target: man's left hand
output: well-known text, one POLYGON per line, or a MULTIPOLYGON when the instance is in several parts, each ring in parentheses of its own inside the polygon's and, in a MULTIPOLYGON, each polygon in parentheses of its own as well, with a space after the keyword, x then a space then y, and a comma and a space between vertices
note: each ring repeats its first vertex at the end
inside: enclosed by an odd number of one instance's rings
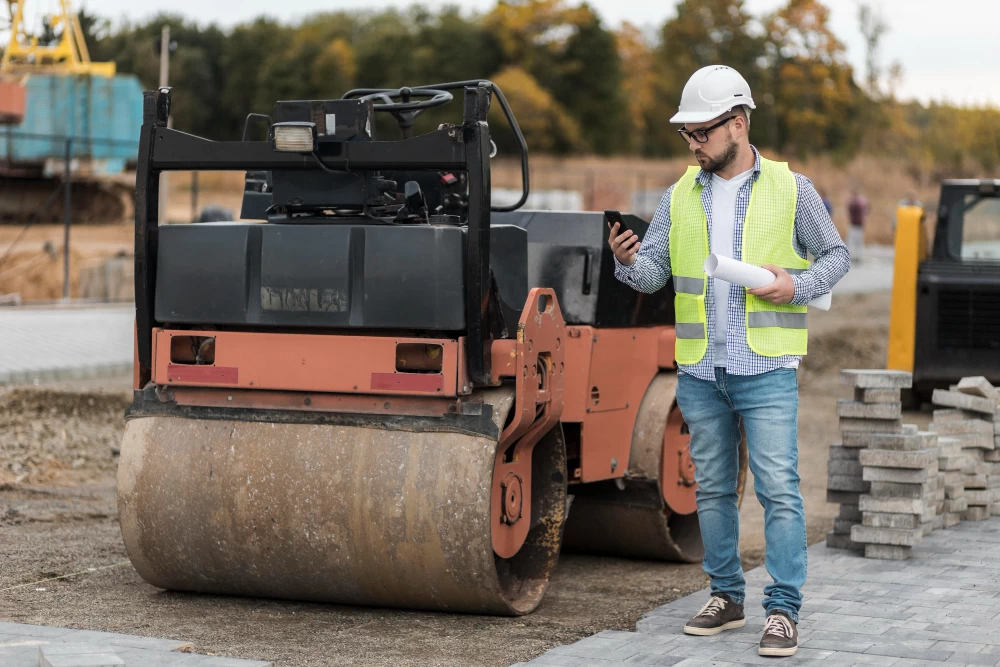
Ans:
POLYGON ((764 265, 764 268, 776 275, 776 280, 772 283, 764 287, 753 289, 748 289, 747 293, 757 296, 777 305, 790 303, 794 296, 795 291, 792 277, 785 269, 772 265, 764 265))

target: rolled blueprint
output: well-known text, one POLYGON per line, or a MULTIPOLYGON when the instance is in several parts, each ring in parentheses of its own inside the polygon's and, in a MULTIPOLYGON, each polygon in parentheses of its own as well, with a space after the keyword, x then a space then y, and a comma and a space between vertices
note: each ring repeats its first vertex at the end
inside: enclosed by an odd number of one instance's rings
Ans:
MULTIPOLYGON (((704 270, 709 277, 716 278, 751 289, 767 286, 776 280, 776 276, 766 269, 726 257, 710 254, 704 265, 704 270)), ((807 305, 826 311, 831 308, 831 292, 810 301, 807 305)))

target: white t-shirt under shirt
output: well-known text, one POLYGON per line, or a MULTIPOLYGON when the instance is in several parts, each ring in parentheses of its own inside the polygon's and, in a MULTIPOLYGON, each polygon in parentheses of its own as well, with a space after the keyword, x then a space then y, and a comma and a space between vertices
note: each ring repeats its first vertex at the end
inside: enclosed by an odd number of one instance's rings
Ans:
MULTIPOLYGON (((726 180, 713 173, 712 180, 712 227, 710 243, 711 253, 733 259, 735 217, 737 195, 742 185, 751 177, 753 169, 751 169, 726 180)), ((712 283, 715 312, 714 366, 727 367, 728 308, 730 283, 713 277, 712 283)), ((799 365, 797 360, 785 366, 789 368, 795 368, 799 365)))
MULTIPOLYGON (((710 243, 712 254, 733 259, 734 233, 737 195, 741 186, 750 178, 753 170, 750 169, 727 180, 713 173, 712 180, 712 229, 710 243)), ((730 283, 713 277, 712 282, 714 292, 715 316, 715 346, 714 365, 725 367, 727 362, 728 298, 730 283)))

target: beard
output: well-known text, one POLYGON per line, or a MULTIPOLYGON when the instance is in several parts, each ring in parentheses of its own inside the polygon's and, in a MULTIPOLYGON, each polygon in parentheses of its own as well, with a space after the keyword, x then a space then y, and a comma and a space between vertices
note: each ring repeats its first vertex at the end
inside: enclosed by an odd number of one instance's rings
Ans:
POLYGON ((718 156, 713 158, 704 153, 700 153, 696 152, 696 157, 703 158, 704 160, 699 159, 702 170, 713 174, 726 168, 734 162, 738 153, 738 145, 730 134, 725 150, 718 156))

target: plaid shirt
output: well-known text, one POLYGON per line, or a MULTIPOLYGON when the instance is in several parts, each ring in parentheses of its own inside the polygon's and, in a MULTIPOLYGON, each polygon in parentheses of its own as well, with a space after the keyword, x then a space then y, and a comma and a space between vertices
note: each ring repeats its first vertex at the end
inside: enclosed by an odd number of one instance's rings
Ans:
MULTIPOLYGON (((820 197, 809 179, 795 172, 797 189, 794 248, 805 259, 807 249, 816 259, 809 269, 792 277, 795 289, 791 304, 802 305, 829 292, 850 268, 850 256, 820 197)), ((668 189, 658 207, 633 264, 627 267, 616 260, 615 276, 621 281, 639 291, 652 293, 664 287, 671 274, 669 253, 670 209, 671 196, 676 184, 668 189)), ((765 357, 754 352, 747 345, 745 288, 731 284, 728 293, 727 358, 724 365, 728 374, 755 375, 796 364, 802 358, 798 356, 765 357)), ((716 363, 714 358, 715 324, 714 290, 710 281, 706 296, 707 334, 709 343, 704 357, 697 364, 681 366, 681 370, 700 379, 714 381, 716 363)), ((760 175, 761 163, 759 152, 752 146, 755 156, 753 173, 737 192, 733 244, 733 258, 741 260, 743 227, 749 202, 752 185, 760 175)), ((701 169, 696 181, 703 186, 701 201, 706 214, 709 239, 712 233, 712 174, 701 169)))

